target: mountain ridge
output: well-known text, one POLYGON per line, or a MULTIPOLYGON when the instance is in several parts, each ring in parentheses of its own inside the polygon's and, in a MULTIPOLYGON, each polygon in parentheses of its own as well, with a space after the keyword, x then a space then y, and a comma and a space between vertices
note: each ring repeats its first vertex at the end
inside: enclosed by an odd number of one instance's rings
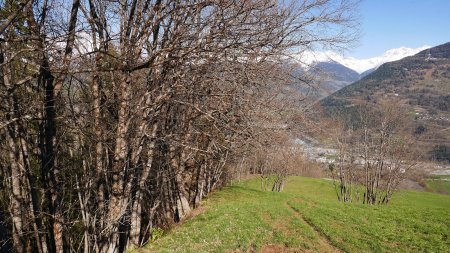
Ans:
POLYGON ((426 49, 431 48, 431 46, 426 45, 416 48, 402 47, 390 49, 386 51, 380 55, 368 58, 360 59, 353 57, 347 56, 334 52, 330 51, 322 52, 310 52, 312 51, 305 52, 299 55, 301 62, 307 66, 314 65, 314 62, 323 62, 332 61, 337 62, 361 74, 366 71, 372 69, 376 68, 381 65, 387 62, 395 61, 418 53, 426 49))

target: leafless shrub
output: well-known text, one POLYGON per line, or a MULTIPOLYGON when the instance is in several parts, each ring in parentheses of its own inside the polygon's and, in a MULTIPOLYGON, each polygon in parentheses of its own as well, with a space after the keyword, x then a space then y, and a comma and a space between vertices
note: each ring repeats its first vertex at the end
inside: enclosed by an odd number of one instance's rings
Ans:
POLYGON ((413 172, 419 158, 414 149, 414 142, 412 137, 407 135, 405 131, 401 131, 406 127, 405 120, 406 113, 399 106, 383 105, 379 111, 362 109, 359 112, 360 119, 358 127, 343 126, 336 137, 336 142, 339 148, 339 157, 337 163, 330 165, 329 169, 333 177, 337 196, 339 200, 344 202, 361 201, 366 204, 387 204, 403 179, 413 172))

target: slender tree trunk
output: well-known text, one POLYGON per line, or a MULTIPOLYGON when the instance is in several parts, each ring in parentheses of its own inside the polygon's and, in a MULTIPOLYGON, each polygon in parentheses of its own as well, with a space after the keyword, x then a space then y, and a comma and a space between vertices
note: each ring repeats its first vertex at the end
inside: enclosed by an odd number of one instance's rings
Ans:
MULTIPOLYGON (((26 210, 23 205, 23 198, 20 166, 18 163, 18 159, 17 154, 18 152, 16 144, 14 140, 17 128, 16 124, 13 120, 15 115, 7 114, 7 119, 10 123, 7 127, 6 138, 8 149, 8 156, 10 164, 10 176, 11 178, 9 183, 11 188, 10 201, 10 213, 12 221, 12 231, 13 243, 15 250, 19 253, 25 252, 25 242, 23 237, 24 233, 24 216, 23 211, 26 210)), ((3 65, 0 65, 1 83, 7 90, 12 90, 11 77, 11 73, 12 69, 3 67, 3 65)), ((14 112, 14 103, 13 94, 9 92, 7 101, 4 101, 9 111, 14 112)), ((6 61, 8 61, 8 52, 4 53, 3 50, 3 43, 0 43, 0 63, 2 64, 6 61)))
POLYGON ((20 170, 18 165, 16 159, 15 153, 17 152, 13 139, 9 136, 7 136, 8 140, 9 152, 9 156, 11 163, 11 187, 12 193, 10 196, 10 203, 11 201, 10 210, 12 221, 13 230, 12 232, 15 250, 19 253, 25 252, 25 242, 23 237, 24 233, 24 229, 23 212, 24 209, 22 195, 22 189, 21 191, 22 184, 20 180, 21 176, 20 170))
POLYGON ((131 217, 131 226, 130 239, 133 245, 140 247, 141 237, 142 236, 141 232, 146 232, 141 230, 142 210, 143 192, 145 189, 145 184, 151 171, 153 162, 155 145, 156 143, 156 136, 158 128, 158 123, 154 123, 153 126, 152 132, 150 137, 150 141, 147 148, 147 161, 143 169, 141 177, 139 181, 138 189, 135 195, 131 217))
MULTIPOLYGON (((105 169, 103 161, 104 157, 103 138, 102 128, 101 124, 102 120, 101 107, 102 107, 101 96, 101 80, 98 72, 95 69, 91 85, 93 100, 94 131, 95 133, 95 184, 97 195, 97 199, 98 211, 99 225, 100 229, 104 229, 105 201, 105 180, 104 169, 105 169)), ((96 68, 99 67, 101 59, 99 59, 100 53, 96 57, 96 68)))

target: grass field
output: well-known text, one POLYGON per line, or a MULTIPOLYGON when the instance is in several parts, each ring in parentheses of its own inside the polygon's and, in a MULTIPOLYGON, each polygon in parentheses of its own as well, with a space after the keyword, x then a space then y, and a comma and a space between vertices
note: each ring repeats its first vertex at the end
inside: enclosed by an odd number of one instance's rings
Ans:
POLYGON ((259 181, 255 179, 225 188, 213 194, 204 203, 203 212, 170 231, 138 252, 311 252, 450 252, 450 196, 426 192, 404 191, 395 194, 391 204, 387 206, 368 206, 360 204, 348 204, 337 202, 331 182, 319 179, 291 177, 283 193, 264 192, 259 190, 259 181))
POLYGON ((426 180, 426 188, 430 191, 443 194, 450 194, 450 181, 446 180, 438 179, 429 179, 431 180, 426 180))

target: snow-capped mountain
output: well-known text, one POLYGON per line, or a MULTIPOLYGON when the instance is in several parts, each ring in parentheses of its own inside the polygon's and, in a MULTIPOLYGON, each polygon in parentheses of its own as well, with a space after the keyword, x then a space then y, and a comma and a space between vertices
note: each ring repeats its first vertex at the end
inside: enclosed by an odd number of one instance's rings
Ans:
POLYGON ((414 55, 423 50, 431 47, 426 45, 421 47, 417 48, 400 47, 400 48, 391 49, 379 56, 374 57, 365 59, 359 59, 334 52, 330 51, 324 52, 313 52, 309 51, 296 55, 297 59, 301 62, 306 65, 310 65, 315 62, 319 62, 334 61, 339 63, 349 68, 354 70, 360 74, 367 70, 376 68, 384 63, 389 62, 396 61, 408 56, 414 55))

